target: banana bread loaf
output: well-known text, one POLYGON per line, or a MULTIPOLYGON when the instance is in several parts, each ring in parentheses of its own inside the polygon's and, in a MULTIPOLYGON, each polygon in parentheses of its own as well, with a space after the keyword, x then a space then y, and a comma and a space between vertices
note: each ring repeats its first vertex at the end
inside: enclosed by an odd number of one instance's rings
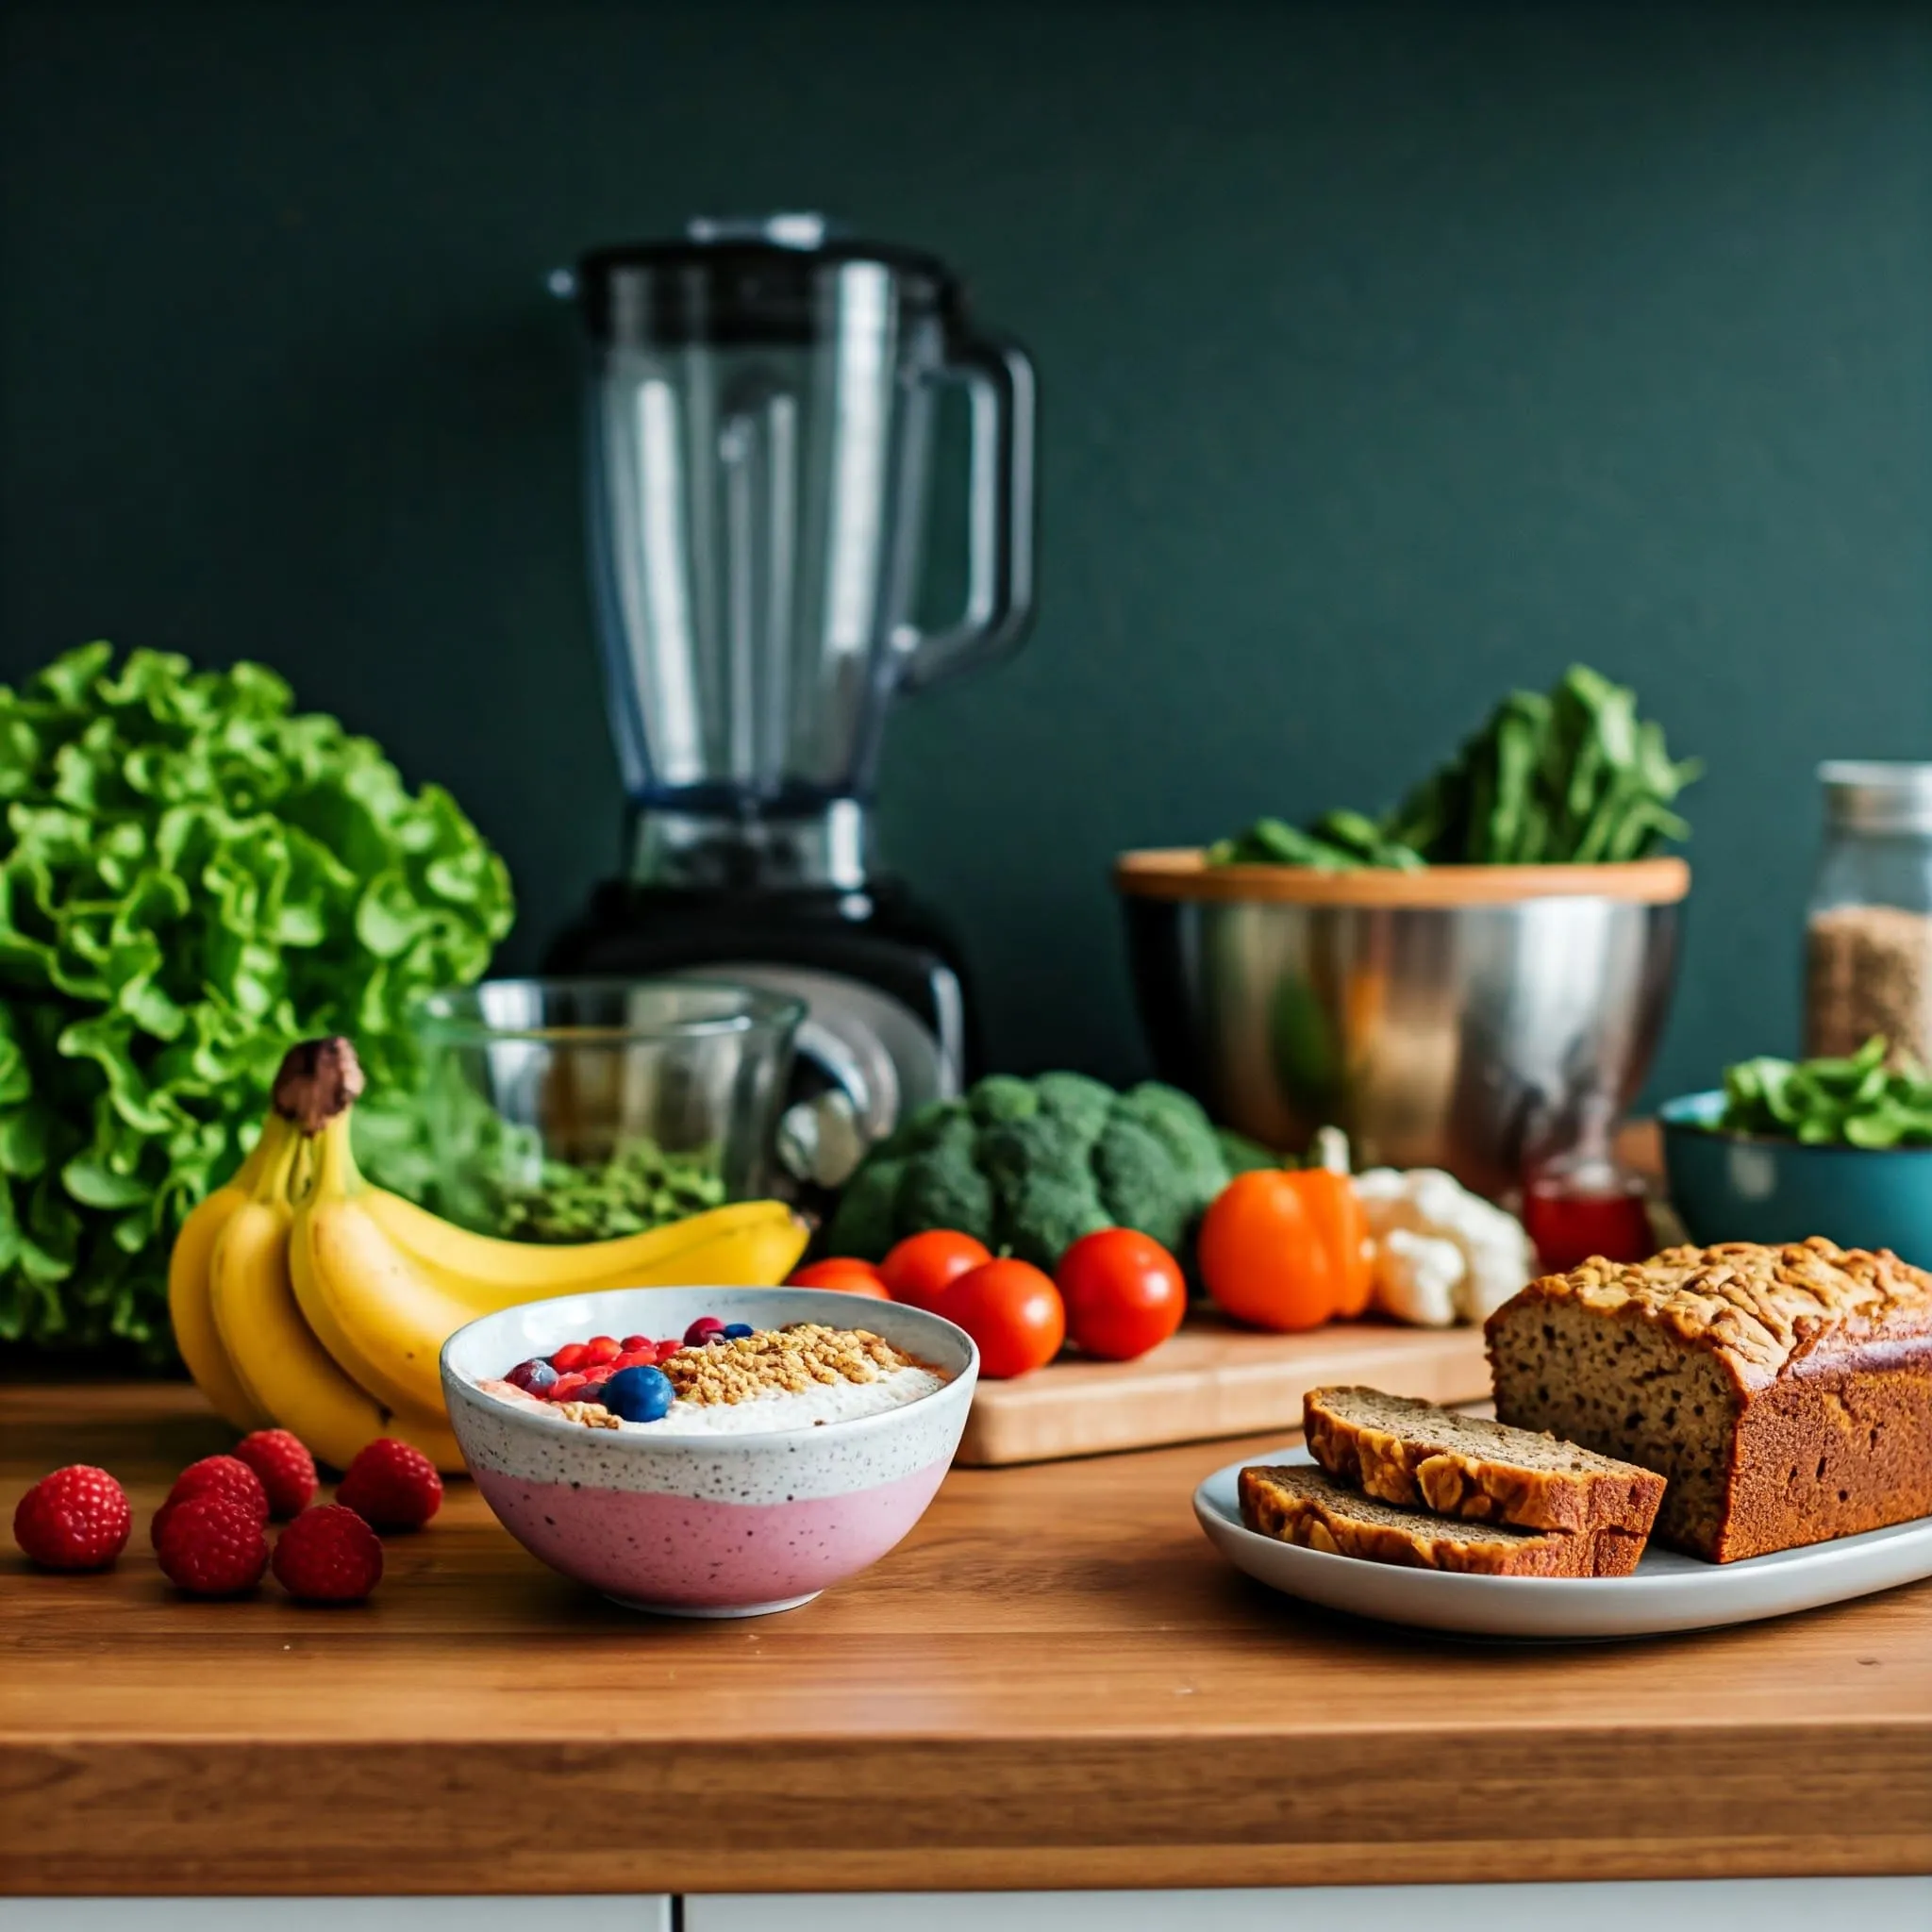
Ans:
POLYGON ((1579 1533, 1613 1528, 1642 1541, 1650 1531, 1666 1487, 1661 1475, 1566 1441, 1367 1388, 1339 1387, 1312 1390, 1304 1396, 1304 1426, 1308 1452, 1325 1471, 1372 1497, 1469 1521, 1503 1523, 1530 1529, 1579 1533))
POLYGON ((1846 1251, 1817 1238, 1783 1247, 1739 1243, 1670 1249, 1639 1265, 1591 1259, 1569 1274, 1533 1280, 1485 1324, 1498 1416, 1504 1423, 1554 1434, 1657 1472, 1668 1481, 1656 1529, 1660 1541, 1720 1562, 1860 1532, 1932 1513, 1932 1277, 1888 1252, 1846 1251))
POLYGON ((1502 1524, 1474 1524, 1379 1501, 1353 1491, 1318 1468, 1291 1466, 1243 1468, 1239 1486, 1242 1520, 1250 1529, 1275 1539, 1327 1553, 1398 1566, 1495 1575, 1557 1577, 1626 1575, 1636 1568, 1645 1539, 1614 1529, 1575 1533, 1533 1531, 1502 1524))

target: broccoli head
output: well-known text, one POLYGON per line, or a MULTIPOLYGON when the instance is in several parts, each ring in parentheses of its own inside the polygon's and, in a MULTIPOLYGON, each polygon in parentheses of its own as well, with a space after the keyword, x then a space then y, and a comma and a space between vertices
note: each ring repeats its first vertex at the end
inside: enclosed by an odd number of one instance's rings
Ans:
POLYGON ((1085 1235, 1112 1224, 1088 1174, 1080 1169, 1024 1175, 1012 1188, 1002 1191, 996 1229, 999 1244, 1019 1257, 1051 1273, 1067 1248, 1085 1235))
POLYGON ((891 1227, 897 1240, 934 1226, 958 1230, 990 1244, 993 1236, 995 1218, 993 1189, 974 1162, 975 1129, 973 1120, 962 1114, 950 1119, 931 1143, 907 1158, 895 1191, 891 1227))
POLYGON ((1106 1123, 1093 1149, 1092 1165, 1102 1204, 1113 1223, 1140 1230, 1172 1250, 1178 1246, 1192 1217, 1191 1196, 1160 1138, 1145 1123, 1124 1108, 1116 1108, 1106 1123))
POLYGON ((1123 1095, 1084 1075, 1060 1071, 1030 1081, 997 1075, 977 1083, 963 1099, 927 1106, 872 1153, 850 1181, 827 1234, 831 1250, 877 1259, 899 1239, 929 1227, 954 1227, 1050 1270, 1073 1241, 1111 1224, 1131 1226, 1175 1249, 1184 1241, 1196 1217, 1228 1178, 1228 1165, 1213 1130, 1196 1103, 1175 1090, 1148 1082, 1123 1095))
POLYGON ((824 1238, 828 1253, 875 1259, 882 1258, 894 1241, 896 1197, 907 1158, 887 1152, 884 1143, 871 1154, 845 1185, 824 1238))
POLYGON ((1188 1204, 1187 1218, 1201 1212, 1230 1177, 1226 1159, 1210 1121, 1197 1102, 1178 1090, 1161 1083, 1144 1082, 1121 1096, 1117 1110, 1141 1124, 1160 1141, 1172 1162, 1188 1204))

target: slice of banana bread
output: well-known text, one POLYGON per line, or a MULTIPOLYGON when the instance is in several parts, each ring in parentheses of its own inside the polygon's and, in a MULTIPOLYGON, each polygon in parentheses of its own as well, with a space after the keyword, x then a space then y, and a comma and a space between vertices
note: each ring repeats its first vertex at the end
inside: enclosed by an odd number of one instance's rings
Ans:
POLYGON ((1324 1470, 1371 1497, 1468 1521, 1502 1523, 1535 1530, 1580 1533, 1614 1528, 1641 1540, 1648 1537, 1666 1486, 1656 1473, 1550 1437, 1359 1386, 1310 1390, 1304 1398, 1304 1425, 1308 1451, 1324 1470))
POLYGON ((1486 1330, 1498 1418, 1510 1424, 1542 1430, 1657 1472, 1668 1481, 1656 1529, 1659 1540, 1714 1561, 1729 1561, 1875 1528, 1932 1513, 1932 1277, 1888 1252, 1846 1251, 1817 1238, 1783 1247, 1743 1243, 1672 1248, 1639 1265, 1593 1259, 1568 1274, 1536 1279, 1489 1318, 1486 1330))
POLYGON ((1239 1491, 1243 1523, 1257 1533, 1323 1552, 1398 1566, 1494 1575, 1559 1577, 1627 1575, 1636 1568, 1645 1539, 1611 1528, 1583 1533, 1540 1532, 1501 1524, 1471 1524, 1362 1496, 1316 1467, 1252 1466, 1241 1472, 1239 1491))

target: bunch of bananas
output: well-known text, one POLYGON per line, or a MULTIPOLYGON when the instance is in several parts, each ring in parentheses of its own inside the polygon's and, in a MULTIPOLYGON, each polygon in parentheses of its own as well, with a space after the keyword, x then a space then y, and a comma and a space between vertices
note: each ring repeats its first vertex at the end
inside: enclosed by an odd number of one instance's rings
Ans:
POLYGON ((306 1041, 287 1057, 259 1141, 241 1170, 189 1214, 171 1255, 168 1295, 176 1342, 192 1377, 212 1405, 238 1430, 278 1424, 299 1436, 322 1460, 342 1469, 367 1442, 384 1435, 410 1442, 449 1474, 464 1469, 443 1404, 438 1363, 442 1341, 471 1319, 529 1301, 609 1288, 685 1284, 762 1286, 779 1282, 803 1252, 808 1230, 780 1201, 730 1204, 639 1235, 574 1246, 531 1245, 474 1234, 363 1180, 349 1142, 350 1108, 362 1081, 348 1041, 306 1041))

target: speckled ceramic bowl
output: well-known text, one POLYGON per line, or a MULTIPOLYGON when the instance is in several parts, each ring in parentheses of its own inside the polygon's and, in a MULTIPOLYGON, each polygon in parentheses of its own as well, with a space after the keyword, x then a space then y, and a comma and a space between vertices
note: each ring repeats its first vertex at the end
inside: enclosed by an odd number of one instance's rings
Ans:
POLYGON ((928 1312, 862 1297, 804 1289, 691 1288, 609 1291, 523 1305, 465 1325, 442 1348, 441 1375, 454 1430, 480 1491, 512 1536, 549 1566, 632 1607, 688 1616, 745 1616, 794 1607, 874 1563, 905 1538, 935 1494, 960 1440, 977 1374, 978 1353, 963 1331, 928 1312), (886 1413, 790 1430, 729 1435, 594 1429, 496 1397, 475 1386, 524 1360, 598 1333, 675 1335, 703 1314, 767 1328, 805 1321, 872 1331, 949 1378, 942 1388, 886 1413))

